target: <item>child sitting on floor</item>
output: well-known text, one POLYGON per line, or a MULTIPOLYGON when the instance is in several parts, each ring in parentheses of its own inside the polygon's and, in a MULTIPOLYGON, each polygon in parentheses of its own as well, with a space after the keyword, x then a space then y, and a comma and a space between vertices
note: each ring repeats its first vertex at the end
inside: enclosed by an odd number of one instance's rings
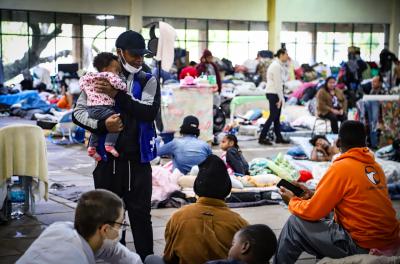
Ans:
POLYGON ((229 134, 225 136, 224 137, 220 143, 220 147, 224 152, 221 157, 225 162, 228 168, 228 172, 233 170, 233 173, 244 175, 249 175, 249 166, 247 162, 243 156, 238 145, 238 141, 236 136, 234 135, 229 134))
MULTIPOLYGON (((114 111, 115 100, 107 95, 102 93, 98 93, 95 88, 95 83, 97 79, 107 79, 114 88, 127 92, 127 87, 125 82, 120 79, 118 75, 120 73, 121 69, 120 65, 118 61, 118 57, 111 53, 105 52, 100 53, 94 58, 93 65, 98 71, 97 73, 88 73, 80 78, 79 82, 81 90, 86 92, 87 97, 87 101, 89 117, 99 120, 106 119, 117 112, 114 111)), ((105 150, 113 155, 118 158, 119 154, 115 148, 115 145, 119 135, 119 133, 107 133, 105 140, 105 150)), ((97 161, 101 161, 101 156, 97 153, 96 148, 99 142, 99 135, 91 134, 90 141, 89 139, 88 155, 92 157, 97 161)))
POLYGON ((253 264, 268 263, 271 257, 275 254, 277 247, 277 241, 276 237, 274 233, 268 226, 261 224, 254 225, 250 225, 239 230, 235 235, 233 239, 232 245, 229 251, 228 260, 220 260, 210 261, 205 264, 253 264))

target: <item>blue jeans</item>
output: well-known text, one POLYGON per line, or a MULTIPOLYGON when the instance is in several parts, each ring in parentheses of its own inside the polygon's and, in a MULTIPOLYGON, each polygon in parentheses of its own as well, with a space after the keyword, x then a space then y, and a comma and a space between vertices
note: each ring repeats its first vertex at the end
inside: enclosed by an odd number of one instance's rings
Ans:
POLYGON ((371 148, 377 148, 378 146, 378 135, 377 131, 379 115, 380 111, 380 105, 379 101, 367 101, 364 103, 365 111, 368 116, 368 124, 370 133, 369 137, 370 137, 371 148))

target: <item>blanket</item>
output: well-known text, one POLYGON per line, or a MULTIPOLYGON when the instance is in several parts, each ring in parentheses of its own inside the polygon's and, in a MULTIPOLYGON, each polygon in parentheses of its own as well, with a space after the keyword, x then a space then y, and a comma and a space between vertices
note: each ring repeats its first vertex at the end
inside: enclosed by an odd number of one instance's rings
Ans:
POLYGON ((37 200, 44 197, 47 201, 48 195, 48 178, 47 155, 47 150, 44 136, 41 127, 30 125, 10 125, 0 129, 0 186, 6 183, 6 181, 14 175, 19 176, 31 176, 34 180, 32 184, 33 192, 37 200))

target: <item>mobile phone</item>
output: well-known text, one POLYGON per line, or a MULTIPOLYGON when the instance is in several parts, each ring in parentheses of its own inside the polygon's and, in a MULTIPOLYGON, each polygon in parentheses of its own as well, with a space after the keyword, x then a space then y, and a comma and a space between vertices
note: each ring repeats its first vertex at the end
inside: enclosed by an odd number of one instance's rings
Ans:
POLYGON ((299 187, 298 187, 294 185, 288 181, 283 179, 282 179, 278 182, 277 187, 281 187, 281 186, 293 192, 297 197, 301 197, 304 193, 304 190, 299 187))

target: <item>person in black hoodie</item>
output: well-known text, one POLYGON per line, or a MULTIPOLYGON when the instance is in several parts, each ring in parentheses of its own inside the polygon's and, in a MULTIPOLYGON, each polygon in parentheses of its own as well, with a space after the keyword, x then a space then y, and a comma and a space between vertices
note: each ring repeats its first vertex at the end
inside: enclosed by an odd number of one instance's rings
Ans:
MULTIPOLYGON (((81 93, 73 113, 73 122, 95 134, 103 134, 121 132, 115 146, 120 155, 119 157, 114 157, 100 148, 103 144, 99 144, 98 153, 102 154, 102 160, 98 162, 93 172, 95 188, 107 189, 119 195, 124 201, 129 217, 136 251, 144 261, 147 255, 153 254, 153 237, 150 211, 151 211, 152 177, 151 167, 149 162, 156 157, 154 121, 159 111, 160 105, 160 87, 155 78, 150 74, 144 71, 143 56, 150 52, 145 47, 145 41, 139 33, 130 30, 121 34, 116 41, 117 52, 123 71, 121 78, 126 80, 128 88, 128 93, 124 93, 113 88, 107 80, 101 79, 96 82, 96 89, 100 92, 106 94, 115 99, 116 104, 115 108, 118 113, 102 120, 89 119, 86 102, 86 93, 81 93)), ((121 243, 126 242, 123 236, 121 243)))

